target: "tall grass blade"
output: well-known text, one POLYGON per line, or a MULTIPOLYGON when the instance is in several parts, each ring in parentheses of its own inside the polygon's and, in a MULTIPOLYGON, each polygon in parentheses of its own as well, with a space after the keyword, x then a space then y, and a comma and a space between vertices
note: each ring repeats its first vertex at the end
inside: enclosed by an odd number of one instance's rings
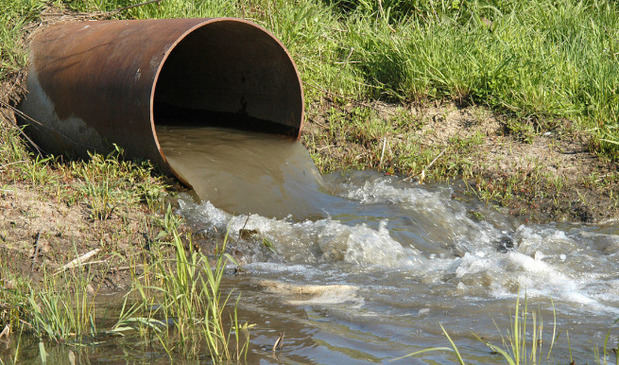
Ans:
POLYGON ((434 347, 432 348, 428 348, 413 352, 397 358, 391 359, 388 361, 391 362, 401 360, 410 357, 418 355, 429 352, 440 351, 445 351, 450 352, 454 351, 451 348, 447 347, 434 347))
POLYGON ((552 306, 553 310, 553 330, 551 342, 546 358, 548 360, 549 360, 553 349, 557 334, 557 325, 556 308, 553 300, 551 299, 552 306))
POLYGON ((452 347, 454 352, 455 352, 459 362, 461 365, 465 365, 465 363, 457 347, 445 329, 441 323, 440 326, 443 332, 447 338, 450 343, 452 347))

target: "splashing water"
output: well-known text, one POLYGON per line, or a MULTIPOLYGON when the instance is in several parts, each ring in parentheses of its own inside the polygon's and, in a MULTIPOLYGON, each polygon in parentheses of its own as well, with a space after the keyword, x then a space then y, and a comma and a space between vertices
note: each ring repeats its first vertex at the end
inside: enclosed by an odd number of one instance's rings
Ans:
MULTIPOLYGON (((615 224, 599 225, 560 224, 526 225, 473 201, 466 202, 453 199, 453 188, 446 186, 423 186, 373 172, 335 173, 320 178, 301 144, 275 137, 221 130, 209 131, 220 143, 196 144, 205 137, 187 129, 171 127, 161 141, 172 166, 191 182, 202 201, 196 202, 187 195, 181 197, 179 211, 196 230, 228 232, 242 256, 244 274, 232 279, 230 285, 239 287, 243 294, 242 306, 249 316, 262 319, 263 332, 258 332, 257 344, 269 342, 269 329, 284 325, 290 333, 288 339, 296 344, 287 353, 291 360, 306 362, 370 362, 383 361, 423 347, 446 345, 437 322, 444 323, 454 334, 462 334, 466 353, 489 356, 482 345, 466 339, 472 330, 488 338, 498 338, 492 319, 505 319, 517 295, 524 293, 548 315, 551 299, 555 301, 561 325, 570 330, 573 352, 589 356, 592 337, 601 345, 606 330, 619 315, 619 226, 615 224)), ((447 358, 432 356, 427 361, 445 362, 447 358)), ((616 324, 610 341, 617 341, 616 324)))

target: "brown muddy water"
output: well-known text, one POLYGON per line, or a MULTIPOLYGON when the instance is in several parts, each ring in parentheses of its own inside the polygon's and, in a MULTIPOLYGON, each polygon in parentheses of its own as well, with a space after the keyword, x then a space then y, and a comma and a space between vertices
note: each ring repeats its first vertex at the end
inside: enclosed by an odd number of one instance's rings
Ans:
POLYGON ((231 129, 213 128, 177 127, 159 126, 157 132, 160 144, 171 166, 193 185, 194 190, 202 200, 209 201, 219 208, 232 213, 258 213, 266 217, 274 217, 283 218, 290 215, 299 218, 314 216, 323 216, 322 210, 331 197, 321 192, 322 179, 304 147, 290 138, 271 134, 255 133, 231 129))
MULTIPOLYGON (((163 150, 194 186, 202 202, 182 197, 179 212, 197 229, 231 233, 233 248, 243 253, 242 273, 229 278, 227 285, 241 292, 241 315, 257 325, 252 338, 253 360, 265 363, 379 363, 420 349, 449 345, 438 324, 443 324, 455 340, 468 363, 501 363, 501 359, 473 337, 473 332, 499 345, 501 340, 493 320, 505 335, 518 293, 528 296, 529 308, 539 309, 543 315, 546 340, 552 336, 552 302, 556 308, 560 340, 553 351, 555 361, 565 362, 569 357, 565 331, 569 331, 572 356, 583 361, 593 360, 593 346, 603 344, 607 331, 611 330, 609 344, 617 345, 619 332, 616 320, 619 316, 619 224, 595 225, 574 224, 525 225, 476 201, 459 201, 452 198, 454 187, 421 185, 369 171, 319 175, 302 144, 274 136, 218 129, 169 128, 160 136, 163 150), (285 346, 277 358, 271 357, 270 350, 280 332, 285 332, 285 346), (260 244, 264 238, 273 243, 275 253, 260 244), (256 233, 251 237, 239 237, 241 228, 256 233)), ((445 353, 428 353, 401 363, 453 363, 456 357, 445 353)))
MULTIPOLYGON (((474 337, 474 333, 501 347, 501 334, 506 337, 517 297, 527 295, 529 311, 540 311, 544 323, 543 340, 544 360, 548 363, 569 363, 571 355, 576 363, 594 363, 594 348, 602 346, 608 333, 608 347, 616 347, 619 339, 619 223, 595 225, 565 223, 526 224, 476 202, 453 199, 455 186, 418 184, 368 171, 355 171, 319 176, 304 148, 299 143, 278 137, 219 129, 202 130, 176 127, 158 129, 161 144, 172 165, 194 185, 200 201, 187 194, 180 197, 178 211, 195 229, 219 238, 227 231, 230 237, 229 249, 242 253, 238 270, 230 270, 224 288, 241 294, 239 316, 254 324, 248 363, 272 364, 354 364, 385 363, 397 357, 426 348, 449 345, 439 326, 443 325, 457 345, 467 364, 505 363, 474 337), (553 304, 557 315, 557 337, 550 359, 545 358, 553 331, 553 304), (283 348, 276 354, 271 353, 274 342, 284 332, 283 348), (270 249, 263 244, 264 239, 273 244, 270 249)), ((115 341, 93 346, 84 356, 91 363, 168 363, 168 357, 115 341)), ((452 352, 428 352, 393 364, 452 364, 458 361, 452 352)), ((610 352, 609 363, 614 363, 616 355, 610 352)))

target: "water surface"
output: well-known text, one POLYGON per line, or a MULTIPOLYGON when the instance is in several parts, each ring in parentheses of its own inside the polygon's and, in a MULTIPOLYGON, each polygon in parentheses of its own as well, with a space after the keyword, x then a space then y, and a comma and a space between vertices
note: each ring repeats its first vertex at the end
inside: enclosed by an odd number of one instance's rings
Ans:
MULTIPOLYGON (((257 324, 252 341, 252 355, 264 363, 379 363, 423 348, 449 345, 438 324, 445 325, 469 363, 501 363, 501 359, 473 337, 473 332, 499 345, 501 339, 494 322, 505 335, 517 296, 527 295, 529 306, 542 314, 548 346, 552 330, 553 305, 558 316, 559 340, 553 352, 555 362, 569 359, 566 331, 569 331, 572 354, 576 359, 592 359, 594 345, 602 345, 608 330, 611 344, 618 342, 619 294, 619 224, 591 225, 565 223, 547 224, 525 224, 474 201, 455 200, 453 187, 441 185, 421 185, 373 172, 334 173, 320 178, 301 144, 276 137, 221 130, 191 131, 178 128, 162 139, 163 152, 170 155, 170 163, 191 181, 202 201, 198 202, 187 196, 181 198, 179 211, 196 230, 230 233, 233 248, 242 253, 242 273, 229 278, 227 286, 241 292, 241 315, 257 324), (285 331, 285 346, 276 359, 269 350, 280 333, 285 331), (202 132, 218 139, 205 145, 202 132), (273 245, 265 248, 265 240, 273 245)), ((428 353, 416 358, 419 363, 452 363, 456 359, 450 354, 428 353)))

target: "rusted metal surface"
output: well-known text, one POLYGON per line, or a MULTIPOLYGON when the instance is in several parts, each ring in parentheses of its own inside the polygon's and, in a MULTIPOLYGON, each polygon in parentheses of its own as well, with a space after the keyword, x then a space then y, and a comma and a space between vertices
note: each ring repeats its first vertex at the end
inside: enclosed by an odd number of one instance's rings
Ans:
POLYGON ((231 18, 211 19, 177 19, 73 22, 52 26, 36 36, 31 43, 31 66, 28 79, 29 94, 19 107, 43 125, 32 124, 28 129, 39 145, 48 152, 83 155, 88 151, 108 152, 114 142, 122 147, 129 158, 148 158, 169 172, 173 172, 160 148, 156 134, 156 125, 187 122, 210 124, 232 123, 240 128, 274 130, 298 136, 303 122, 303 92, 296 67, 282 44, 265 30, 250 22, 231 18))

